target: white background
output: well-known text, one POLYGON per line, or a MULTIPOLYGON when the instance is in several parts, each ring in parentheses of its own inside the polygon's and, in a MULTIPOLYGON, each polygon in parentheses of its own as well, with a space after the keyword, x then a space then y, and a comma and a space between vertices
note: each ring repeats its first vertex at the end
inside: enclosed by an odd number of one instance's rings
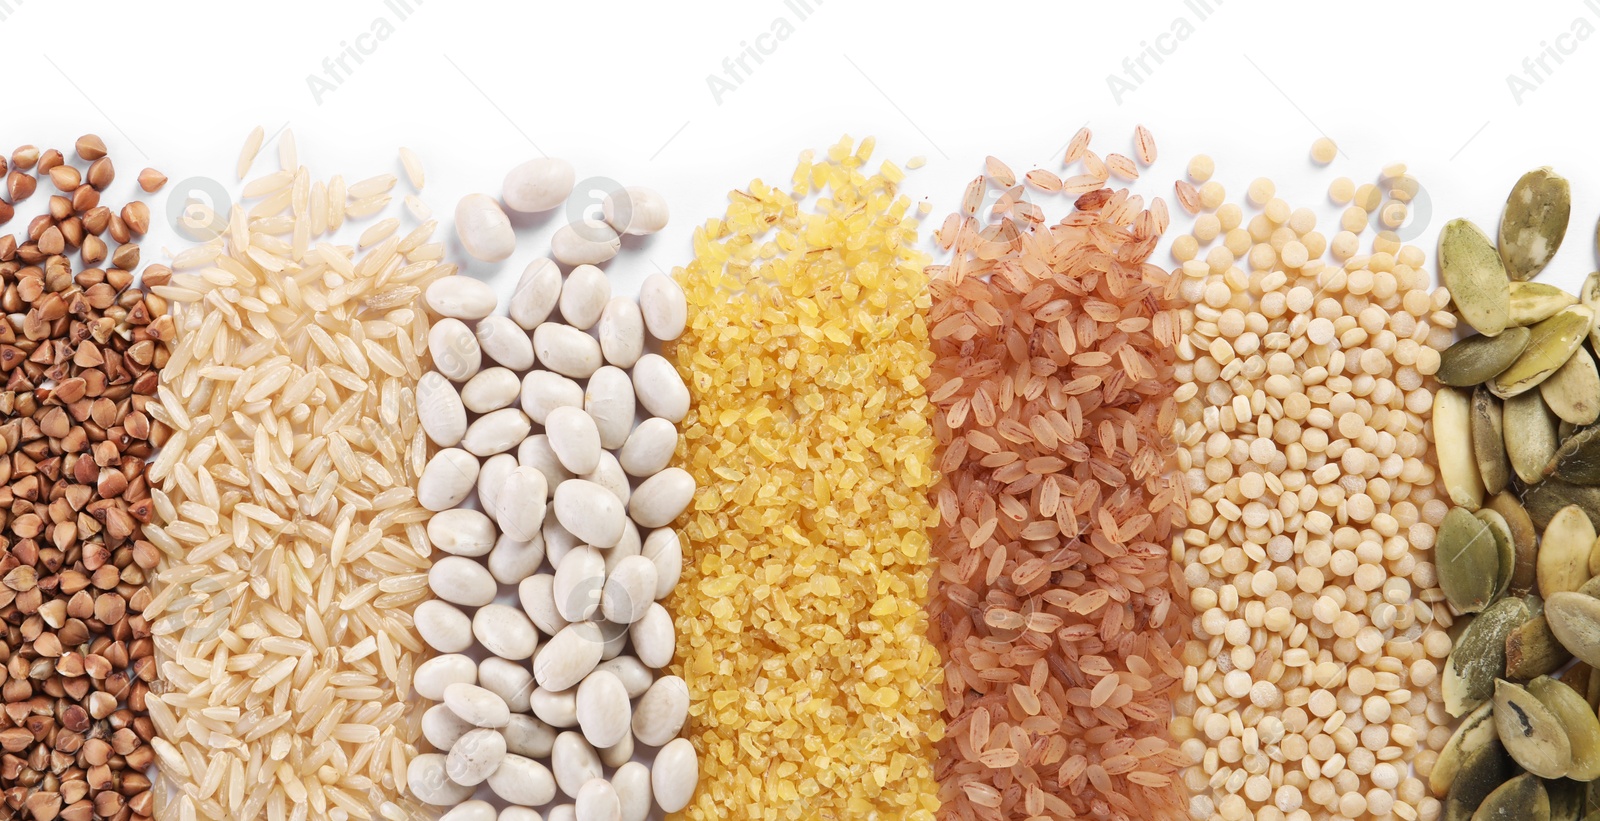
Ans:
MULTIPOLYGON (((506 169, 541 152, 573 160, 580 178, 597 176, 658 188, 673 206, 674 223, 608 266, 622 293, 644 274, 684 263, 692 226, 724 209, 727 191, 757 177, 785 183, 801 148, 827 146, 842 134, 878 136, 878 157, 929 159, 903 190, 931 202, 936 225, 990 153, 1022 172, 1037 165, 1059 171, 1060 150, 1080 124, 1090 123, 1098 152, 1131 152, 1131 128, 1143 122, 1156 133, 1161 158, 1139 183, 1146 196, 1167 196, 1190 155, 1209 152, 1233 198, 1256 176, 1271 175, 1292 205, 1326 205, 1326 185, 1339 174, 1367 182, 1388 162, 1407 161, 1434 203, 1418 240, 1431 254, 1438 227, 1455 215, 1471 216, 1492 233, 1506 193, 1521 171, 1547 163, 1572 180, 1576 197, 1569 240, 1543 278, 1573 289, 1595 265, 1592 227, 1600 210, 1600 164, 1594 163, 1600 36, 1566 37, 1577 19, 1600 28, 1600 12, 1578 1, 1536 4, 1353 2, 1316 5, 1214 0, 1207 20, 1180 0, 1139 3, 875 3, 808 0, 815 11, 804 22, 781 0, 706 3, 608 2, 531 3, 415 1, 406 20, 381 0, 351 2, 149 3, 0 0, 0 22, 13 94, 0 126, 0 143, 66 147, 86 129, 105 136, 126 180, 148 163, 178 181, 199 175, 229 182, 242 138, 258 123, 270 134, 287 124, 297 134, 301 157, 318 175, 399 172, 396 147, 412 146, 428 165, 426 198, 447 227, 456 198, 470 191, 498 192, 506 169), (716 100, 706 82, 782 17, 794 28, 732 89, 716 100), (307 84, 381 17, 394 26, 386 40, 361 40, 372 51, 317 101, 307 84), (1143 71, 1118 101, 1105 80, 1150 46, 1172 51, 1143 71), (1311 165, 1307 148, 1325 132, 1343 152, 1330 169, 1311 165), (1530 79, 1522 60, 1539 57, 1547 46, 1569 49, 1562 62, 1530 79), (1513 73, 1536 86, 1517 101, 1507 86, 1513 73), (1180 18, 1193 27, 1187 39, 1163 38, 1180 18)), ((475 263, 467 270, 507 288, 564 214, 528 222, 518 254, 501 267, 475 263)), ((157 213, 182 192, 174 184, 153 200, 157 213)), ((276 169, 270 142, 255 172, 276 169)))

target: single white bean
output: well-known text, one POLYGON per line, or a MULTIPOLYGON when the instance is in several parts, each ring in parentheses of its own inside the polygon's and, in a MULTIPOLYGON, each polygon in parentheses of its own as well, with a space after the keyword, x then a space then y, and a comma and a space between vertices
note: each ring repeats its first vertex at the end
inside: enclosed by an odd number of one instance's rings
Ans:
POLYGON ((601 660, 610 660, 621 656, 623 650, 627 648, 630 636, 627 625, 601 620, 596 622, 600 629, 604 642, 602 648, 601 660))
POLYGON ((641 763, 630 761, 617 767, 612 777, 611 782, 618 796, 621 812, 619 821, 647 821, 653 802, 649 767, 641 763))
POLYGON ((447 773, 454 782, 466 786, 474 786, 483 782, 500 766, 506 755, 506 743, 501 733, 493 729, 475 729, 463 735, 451 748, 447 757, 447 773))
MULTIPOLYGON (((508 751, 514 754, 536 759, 547 757, 551 751, 557 734, 554 728, 533 716, 514 713, 508 725, 502 731, 506 738, 508 751)), ((531 710, 531 691, 529 701, 531 710)))
POLYGON ((686 721, 690 704, 689 692, 686 682, 678 676, 668 675, 657 680, 640 698, 632 717, 631 725, 634 736, 639 742, 648 746, 660 747, 676 737, 686 721))
POLYGON ((428 660, 417 666, 413 674, 413 685, 417 693, 430 700, 437 701, 442 699, 445 687, 456 682, 475 683, 477 680, 477 666, 470 657, 460 654, 443 654, 428 660))
POLYGON ((515 235, 508 217, 493 198, 483 194, 470 194, 460 199, 455 212, 455 226, 458 237, 464 249, 474 258, 487 262, 500 262, 511 256, 516 246, 515 235))
MULTIPOLYGON (((534 659, 534 675, 542 690, 560 691, 576 687, 600 662, 605 640, 598 625, 591 622, 580 622, 569 625, 549 640, 534 659)), ((550 724, 558 723, 542 716, 550 724)))
POLYGON ((643 617, 630 626, 629 632, 636 655, 642 663, 654 669, 661 669, 670 664, 675 650, 675 634, 671 617, 659 603, 652 603, 643 617))
POLYGON ((510 470, 496 499, 497 520, 504 531, 513 538, 522 541, 531 541, 539 536, 546 514, 548 487, 544 475, 534 468, 518 466, 510 470))
POLYGON ((411 793, 424 803, 439 806, 451 806, 470 799, 475 787, 459 785, 450 779, 446 770, 446 755, 434 753, 419 754, 411 760, 407 770, 407 783, 411 793))
POLYGON ((556 487, 565 481, 574 477, 563 467, 550 446, 548 437, 542 433, 528 437, 518 446, 517 459, 520 465, 534 468, 545 476, 549 491, 552 495, 556 487))
POLYGON ((563 318, 567 324, 582 330, 588 330, 598 322, 611 296, 611 284, 603 271, 594 265, 580 264, 566 275, 558 305, 563 318))
POLYGON ((677 532, 670 528, 661 528, 651 532, 645 539, 640 554, 652 561, 657 571, 657 584, 655 594, 657 600, 665 598, 677 584, 681 575, 683 560, 681 543, 677 532))
POLYGON ((497 814, 493 805, 486 801, 480 800, 471 800, 458 805, 441 816, 439 821, 497 821, 497 814))
POLYGON ((484 460, 478 475, 477 486, 478 500, 484 512, 496 521, 500 517, 499 500, 507 479, 517 466, 515 458, 508 453, 498 453, 484 460))
POLYGON ((651 560, 641 555, 627 557, 618 562, 615 569, 606 578, 603 589, 600 609, 605 619, 613 623, 630 625, 642 617, 648 608, 655 600, 657 574, 655 566, 651 560))
POLYGON ((547 559, 551 567, 559 567, 560 563, 571 550, 583 544, 581 540, 562 527, 556 517, 547 515, 542 531, 546 546, 547 559))
POLYGON ((655 190, 639 186, 631 186, 609 194, 602 202, 602 213, 605 221, 620 233, 628 235, 648 235, 662 230, 668 222, 669 210, 664 198, 655 190))
POLYGON ((528 333, 507 316, 491 316, 481 320, 476 327, 475 334, 483 353, 502 366, 517 371, 526 371, 534 365, 535 359, 531 340, 528 333))
POLYGON ((585 543, 600 548, 614 547, 622 537, 625 513, 623 504, 613 492, 598 484, 580 478, 562 482, 554 491, 554 510, 557 519, 563 527, 585 543))
POLYGON ((512 660, 523 660, 531 658, 537 648, 538 635, 532 623, 520 609, 506 605, 490 603, 479 608, 473 618, 473 631, 480 644, 491 653, 502 658, 512 660))
POLYGON ((552 727, 561 728, 568 728, 576 726, 576 702, 575 687, 561 691, 553 691, 540 687, 530 697, 530 708, 537 718, 552 727))
POLYGON ((630 521, 626 521, 623 537, 615 547, 603 551, 605 558, 605 574, 609 578, 621 561, 631 556, 639 556, 641 552, 641 543, 637 527, 630 521))
POLYGON ((530 331, 548 318, 558 302, 562 281, 562 277, 558 266, 550 259, 541 257, 534 260, 526 267, 513 293, 508 308, 511 319, 524 329, 530 331))
MULTIPOLYGON (((477 684, 501 697, 512 712, 512 720, 525 717, 517 714, 529 712, 530 707, 529 700, 535 686, 531 672, 527 665, 521 664, 498 657, 488 657, 477 665, 477 684)), ((509 737, 511 724, 504 730, 509 737)))
POLYGON ((590 377, 584 392, 583 406, 597 428, 600 444, 606 449, 617 449, 623 447, 628 440, 636 413, 636 405, 632 381, 628 374, 618 367, 608 365, 600 368, 590 377))
POLYGON ((636 658, 630 655, 624 655, 600 663, 596 669, 603 669, 617 676, 624 686, 630 699, 635 699, 647 692, 654 680, 654 673, 636 658))
POLYGON ((687 806, 693 795, 698 782, 699 773, 697 755, 690 741, 680 738, 671 741, 658 751, 652 771, 652 790, 657 804, 666 812, 675 812, 687 806))
POLYGON ((607 303, 600 317, 597 330, 603 355, 607 362, 620 368, 631 368, 643 353, 645 332, 642 315, 636 301, 626 297, 615 297, 607 303))
POLYGON ((545 559, 545 548, 542 532, 536 532, 533 539, 524 542, 513 539, 503 534, 498 539, 487 560, 488 569, 500 585, 516 585, 534 574, 545 559))
POLYGON ((626 732, 617 744, 603 748, 597 751, 602 762, 606 767, 617 768, 630 761, 635 753, 636 746, 631 732, 626 732))
POLYGON ((434 748, 441 750, 448 750, 463 735, 475 727, 458 717, 443 704, 436 704, 426 710, 421 721, 422 734, 434 748))
POLYGON ((534 809, 512 805, 501 809, 496 821, 545 821, 547 820, 534 809))
POLYGON ((603 778, 594 778, 583 784, 575 798, 575 821, 620 821, 621 811, 618 797, 610 783, 603 778))
POLYGON ((567 622, 580 622, 591 618, 599 607, 600 598, 605 579, 604 572, 604 559, 599 550, 589 545, 580 545, 567 553, 556 567, 553 591, 558 612, 567 622))
POLYGON ((588 742, 598 748, 611 747, 628 734, 632 715, 629 699, 622 683, 615 675, 605 671, 594 670, 578 685, 577 698, 577 716, 580 729, 588 742))
POLYGON ((495 531, 493 522, 482 512, 467 508, 457 508, 436 513, 426 525, 426 533, 433 547, 449 554, 472 557, 487 555, 494 545, 495 531))
POLYGON ((549 809, 546 821, 576 821, 576 813, 575 806, 571 804, 561 804, 552 807, 549 809))
POLYGON ((661 341, 672 341, 682 335, 687 323, 687 307, 686 296, 676 281, 664 274, 656 273, 647 277, 640 286, 639 302, 645 325, 652 336, 661 341))
POLYGON ((524 611, 539 630, 545 635, 554 636, 563 630, 569 623, 560 614, 555 605, 554 584, 554 575, 549 573, 539 573, 523 579, 518 586, 518 597, 524 611))
POLYGON ((584 392, 577 382, 551 371, 537 370, 525 375, 522 380, 521 407, 536 424, 544 425, 551 411, 559 407, 582 407, 584 392))
POLYGON ((441 316, 470 321, 486 319, 495 310, 497 303, 495 292, 487 283, 467 276, 455 275, 438 279, 429 284, 424 295, 425 301, 432 310, 441 316))
POLYGON ((505 701, 491 691, 473 684, 463 683, 455 683, 446 687, 443 700, 445 705, 460 718, 480 728, 497 729, 505 726, 509 722, 510 710, 505 701))
POLYGON ((471 620, 456 607, 443 601, 430 600, 418 604, 414 612, 414 624, 421 638, 436 651, 443 653, 462 653, 472 646, 471 620))
POLYGON ((538 360, 545 367, 562 375, 576 379, 586 379, 604 363, 598 340, 581 330, 567 325, 547 321, 533 330, 533 343, 538 360))
POLYGON ((693 499, 695 484, 693 477, 681 468, 669 467, 642 482, 634 492, 628 506, 629 514, 640 527, 655 528, 667 526, 682 513, 693 499))
POLYGON ((626 507, 631 497, 632 491, 628 476, 610 451, 602 451, 595 470, 579 477, 585 480, 599 485, 609 491, 626 507))
POLYGON ((551 256, 562 264, 573 266, 582 264, 599 265, 615 257, 620 250, 620 238, 616 230, 601 220, 587 218, 564 225, 557 229, 550 240, 551 256))
POLYGON ((515 408, 505 408, 481 416, 469 426, 461 444, 464 449, 480 457, 485 457, 504 452, 515 447, 528 436, 531 429, 531 420, 522 410, 515 408))
POLYGON ((631 476, 646 478, 659 472, 669 465, 674 455, 678 442, 678 434, 674 423, 659 417, 654 417, 645 420, 632 430, 618 455, 620 466, 631 476))
POLYGON ((482 352, 477 340, 471 329, 458 319, 446 318, 439 320, 430 328, 428 336, 428 349, 436 370, 451 381, 462 382, 469 379, 479 371, 482 363, 482 352))
POLYGON ((591 779, 601 778, 603 774, 601 764, 595 751, 579 732, 567 731, 558 735, 551 756, 553 770, 557 784, 563 793, 574 799, 583 785, 591 779))
POLYGON ((651 414, 674 423, 681 422, 687 415, 690 404, 690 396, 686 386, 672 364, 658 354, 646 354, 634 365, 633 376, 635 392, 640 404, 651 414))
POLYGON ((463 397, 443 374, 431 371, 422 375, 417 384, 415 396, 418 420, 430 440, 440 447, 453 447, 459 443, 467 428, 467 416, 463 397))
POLYGON ((548 803, 555 795, 554 780, 549 770, 537 761, 521 756, 507 754, 500 765, 487 779, 489 787, 499 797, 514 804, 525 806, 538 806, 548 803))
POLYGON ((493 601, 497 592, 496 582, 483 565, 471 558, 460 556, 445 556, 436 561, 430 569, 428 576, 430 589, 442 600, 463 606, 476 607, 488 604, 493 601))
POLYGON ((507 206, 513 210, 525 213, 538 213, 556 208, 570 196, 575 184, 575 170, 569 162, 560 158, 540 157, 523 163, 511 169, 505 176, 502 195, 507 206))
POLYGON ((593 419, 581 408, 563 406, 554 409, 549 413, 545 426, 545 431, 551 446, 564 468, 575 474, 584 474, 593 471, 598 464, 602 450, 601 435, 593 419))

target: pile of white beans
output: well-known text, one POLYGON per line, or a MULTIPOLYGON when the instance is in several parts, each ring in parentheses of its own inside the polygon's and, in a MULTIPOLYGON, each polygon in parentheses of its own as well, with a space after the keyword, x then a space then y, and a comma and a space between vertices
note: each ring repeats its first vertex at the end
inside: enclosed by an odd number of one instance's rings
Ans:
MULTIPOLYGON (((674 656, 674 625, 659 601, 678 583, 683 557, 678 535, 668 526, 687 508, 696 488, 688 472, 669 466, 691 398, 671 363, 645 349, 647 337, 668 342, 683 333, 687 309, 683 292, 668 276, 652 275, 637 298, 615 297, 600 264, 615 255, 621 233, 650 233, 664 227, 667 211, 656 193, 631 187, 606 200, 604 231, 560 229, 552 241, 552 256, 527 266, 503 316, 489 285, 462 275, 436 281, 424 298, 438 317, 428 336, 434 367, 417 385, 419 422, 438 450, 418 479, 419 502, 434 514, 425 529, 441 557, 428 575, 436 599, 419 605, 414 616, 419 634, 439 655, 417 668, 415 691, 437 702, 423 717, 423 734, 440 753, 419 754, 407 771, 411 792, 424 803, 452 808, 443 817, 456 821, 543 821, 534 808, 565 800, 547 811, 550 821, 644 821, 655 804, 668 813, 687 806, 698 780, 698 758, 689 740, 677 738, 690 706, 686 682, 674 675, 655 676, 674 656), (659 747, 650 766, 633 761, 636 746, 659 747), (501 587, 514 588, 521 607, 499 603, 501 587), (506 808, 473 797, 484 783, 506 808), (476 491, 477 508, 464 506, 476 491)), ((486 195, 470 195, 457 208, 457 232, 469 254, 492 262, 510 257, 516 242, 500 204, 486 195)), ((561 205, 573 187, 572 167, 561 160, 541 159, 517 167, 507 177, 503 202, 516 210, 541 211, 561 205)))

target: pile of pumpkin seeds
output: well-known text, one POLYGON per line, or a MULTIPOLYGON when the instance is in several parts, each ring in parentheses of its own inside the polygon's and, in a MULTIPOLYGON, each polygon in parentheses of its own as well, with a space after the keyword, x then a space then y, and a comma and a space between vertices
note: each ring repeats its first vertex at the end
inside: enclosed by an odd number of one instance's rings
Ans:
POLYGON ((1533 279, 1551 261, 1566 234, 1571 204, 1569 183, 1546 167, 1527 172, 1512 189, 1502 218, 1498 245, 1467 219, 1450 221, 1440 237, 1439 268, 1457 317, 1478 334, 1464 338, 1442 353, 1433 420, 1439 470, 1453 506, 1439 529, 1434 557, 1445 600, 1464 617, 1440 684, 1447 712, 1464 718, 1428 773, 1431 790, 1444 802, 1443 819, 1600 819, 1600 538, 1600 377, 1594 353, 1600 350, 1600 271, 1589 276, 1579 296, 1533 279))

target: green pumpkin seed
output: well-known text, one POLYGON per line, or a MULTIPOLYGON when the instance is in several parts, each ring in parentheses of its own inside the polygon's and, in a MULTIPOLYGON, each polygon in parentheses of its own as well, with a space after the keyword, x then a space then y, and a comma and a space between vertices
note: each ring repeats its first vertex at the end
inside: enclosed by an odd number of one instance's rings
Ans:
POLYGON ((1486 336, 1496 336, 1506 329, 1509 318, 1509 279, 1502 260, 1494 245, 1483 231, 1467 219, 1455 219, 1446 224, 1440 236, 1438 257, 1441 280, 1448 290, 1456 309, 1470 326, 1486 336))
POLYGON ((1507 781, 1492 791, 1483 801, 1471 817, 1471 821, 1551 821, 1551 805, 1544 784, 1528 772, 1507 781))
POLYGON ((1600 719, 1581 694, 1568 685, 1547 676, 1542 676, 1529 682, 1526 690, 1555 716, 1570 743, 1572 762, 1565 777, 1577 781, 1585 782, 1600 778, 1600 719))
POLYGON ((1553 455, 1545 470, 1546 474, 1577 485, 1600 485, 1600 426, 1579 431, 1565 440, 1553 455))
POLYGON ((1456 639, 1453 649, 1447 660, 1441 682, 1442 695, 1447 711, 1453 716, 1463 716, 1492 697, 1496 677, 1503 674, 1506 660, 1505 651, 1507 636, 1530 618, 1530 610, 1522 598, 1506 597, 1495 602, 1472 620, 1456 639))
POLYGON ((1532 334, 1527 327, 1509 327, 1496 336, 1473 335, 1456 342, 1441 353, 1436 378, 1446 386, 1470 387, 1489 381, 1512 365, 1526 349, 1532 334))
POLYGON ((1512 281, 1510 285, 1509 321, 1512 326, 1528 326, 1547 318, 1563 308, 1578 302, 1579 298, 1558 287, 1542 283, 1512 281))
MULTIPOLYGON (((1447 513, 1437 533, 1435 548, 1435 558, 1440 586, 1450 604, 1462 613, 1480 612, 1493 601, 1500 587, 1502 555, 1494 534, 1489 527, 1464 508, 1456 506, 1447 513)), ((1509 567, 1504 578, 1509 579, 1509 567)))
POLYGON ((1592 666, 1600 662, 1600 599, 1579 593, 1558 593, 1547 600, 1545 615, 1552 631, 1565 648, 1576 657, 1592 666))
POLYGON ((1513 494, 1503 491, 1487 501, 1484 509, 1499 513, 1511 533, 1515 559, 1508 591, 1513 595, 1522 595, 1533 589, 1537 582, 1536 569, 1537 531, 1526 510, 1513 494))
POLYGON ((1433 429, 1439 473, 1453 503, 1473 511, 1480 507, 1484 498, 1484 485, 1479 475, 1471 434, 1471 397, 1465 390, 1442 386, 1434 395, 1433 414, 1433 429))
POLYGON ((1478 511, 1472 515, 1486 526, 1494 540, 1499 560, 1495 591, 1491 600, 1497 599, 1508 591, 1515 567, 1516 553, 1513 536, 1508 523, 1498 512, 1485 508, 1478 511))
POLYGON ((1544 480, 1544 470, 1560 444, 1556 417, 1550 413, 1538 391, 1531 391, 1506 400, 1502 408, 1505 447, 1514 472, 1525 484, 1532 485, 1544 480))
POLYGON ((1578 426, 1588 425, 1600 418, 1600 373, 1592 355, 1580 344, 1567 361, 1538 387, 1548 407, 1562 420, 1578 426))
POLYGON ((1467 821, 1491 793, 1507 781, 1515 772, 1515 764, 1497 737, 1467 752, 1450 785, 1442 818, 1448 821, 1455 819, 1467 821))
POLYGON ((1508 197, 1501 221, 1499 249, 1508 275, 1513 280, 1524 281, 1532 278, 1542 270, 1559 249, 1567 229, 1570 215, 1571 197, 1568 181, 1557 175, 1547 166, 1526 172, 1518 181, 1508 197))
POLYGON ((1510 484, 1511 469, 1505 449, 1503 429, 1503 413, 1501 403, 1486 387, 1480 385, 1473 390, 1471 412, 1471 437, 1478 473, 1487 494, 1498 494, 1510 484))
POLYGON ((1522 501, 1535 527, 1543 528, 1561 507, 1574 504, 1583 509, 1593 523, 1600 527, 1600 487, 1575 485, 1556 478, 1551 478, 1529 488, 1524 492, 1522 501))
POLYGON ((1588 569, 1589 559, 1596 537, 1596 529, 1581 508, 1570 504, 1556 513, 1543 531, 1537 559, 1538 585, 1541 595, 1547 600, 1557 592, 1576 592, 1590 577, 1588 569))
POLYGON ((1566 775, 1574 762, 1571 744, 1557 717, 1523 687, 1501 679, 1494 683, 1494 713, 1497 736, 1515 762, 1529 772, 1542 778, 1560 778, 1566 775))
POLYGON ((1506 677, 1525 680, 1554 673, 1573 658, 1550 629, 1547 618, 1543 614, 1537 615, 1518 627, 1506 639, 1506 677))
POLYGON ((1595 313, 1586 306, 1572 305, 1530 328, 1532 334, 1526 350, 1514 363, 1490 382, 1491 388, 1497 396, 1504 398, 1528 391, 1542 383, 1566 362, 1589 334, 1595 313))
POLYGON ((1458 773, 1468 756, 1488 744, 1495 743, 1497 739, 1492 713, 1493 703, 1485 700, 1463 718, 1444 747, 1439 751, 1437 760, 1429 776, 1429 788, 1435 796, 1446 796, 1458 773))

